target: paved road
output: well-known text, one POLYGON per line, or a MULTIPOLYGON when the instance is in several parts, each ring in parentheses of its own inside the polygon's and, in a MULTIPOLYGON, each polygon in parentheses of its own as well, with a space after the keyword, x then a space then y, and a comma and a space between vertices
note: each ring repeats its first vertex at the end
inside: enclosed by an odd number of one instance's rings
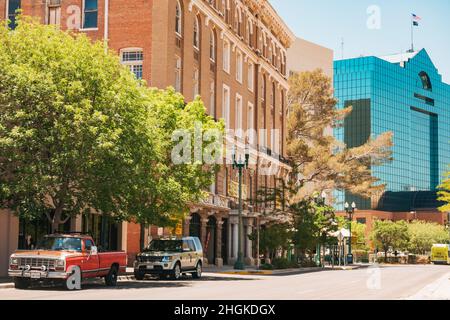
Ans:
POLYGON ((290 300, 319 299, 323 300, 338 299, 362 299, 366 300, 379 299, 414 299, 429 298, 450 299, 450 266, 391 266, 386 267, 353 270, 349 271, 327 271, 299 275, 262 277, 258 276, 242 276, 211 274, 204 274, 203 280, 195 281, 189 278, 179 281, 161 281, 157 280, 137 281, 126 281, 120 282, 117 288, 109 289, 100 284, 92 283, 84 284, 82 291, 70 292, 54 287, 25 290, 6 289, 0 290, 0 299, 73 299, 118 299, 122 300, 131 299, 160 300, 172 299, 179 300, 242 300, 246 299, 257 300, 273 299, 290 300), (434 288, 440 288, 440 297, 433 296, 434 288))

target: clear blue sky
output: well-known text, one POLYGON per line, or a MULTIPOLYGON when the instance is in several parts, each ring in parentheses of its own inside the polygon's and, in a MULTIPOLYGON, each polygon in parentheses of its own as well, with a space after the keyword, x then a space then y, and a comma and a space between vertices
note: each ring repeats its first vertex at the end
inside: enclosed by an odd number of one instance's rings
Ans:
POLYGON ((342 38, 344 38, 344 57, 349 58, 364 55, 385 55, 403 52, 409 49, 411 45, 410 25, 411 21, 411 13, 415 13, 422 18, 419 27, 414 29, 415 41, 415 50, 425 48, 434 62, 445 82, 450 83, 450 0, 444 0, 304 0, 269 0, 294 33, 301 38, 323 45, 334 50, 336 59, 341 59, 342 53, 341 46, 342 38), (372 15, 367 13, 368 8, 373 5, 378 6, 380 14, 380 29, 369 29, 366 23, 372 15))

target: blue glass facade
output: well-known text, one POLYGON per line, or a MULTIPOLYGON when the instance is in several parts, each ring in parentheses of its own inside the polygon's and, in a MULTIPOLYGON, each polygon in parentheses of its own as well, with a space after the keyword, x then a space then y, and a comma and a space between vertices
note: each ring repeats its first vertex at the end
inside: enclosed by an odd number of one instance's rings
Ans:
POLYGON ((450 85, 443 83, 442 78, 425 49, 418 52, 381 58, 375 57, 366 57, 337 61, 334 64, 335 77, 334 82, 336 97, 339 101, 338 108, 353 106, 353 113, 345 122, 344 128, 335 129, 335 136, 350 147, 355 147, 364 143, 370 135, 376 136, 384 132, 390 131, 394 133, 393 162, 384 166, 371 168, 374 176, 387 185, 385 196, 377 203, 342 192, 336 192, 337 210, 342 210, 345 202, 356 201, 359 209, 376 209, 394 211, 404 211, 418 209, 417 206, 436 206, 432 199, 436 188, 442 181, 443 175, 450 163, 450 85), (381 208, 388 203, 401 204, 403 201, 404 205, 398 205, 391 208, 381 208), (425 199, 421 205, 413 199, 425 199))

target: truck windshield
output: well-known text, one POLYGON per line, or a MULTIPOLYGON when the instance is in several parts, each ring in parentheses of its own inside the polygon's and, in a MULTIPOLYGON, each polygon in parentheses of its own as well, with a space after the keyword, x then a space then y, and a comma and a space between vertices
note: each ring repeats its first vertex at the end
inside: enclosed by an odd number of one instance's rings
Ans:
POLYGON ((64 250, 73 251, 77 251, 81 252, 82 248, 82 242, 80 238, 64 237, 46 237, 38 244, 37 249, 40 250, 49 250, 60 251, 64 250))
POLYGON ((183 252, 182 245, 182 241, 180 240, 153 240, 150 244, 145 250, 146 252, 159 251, 179 252, 183 252))

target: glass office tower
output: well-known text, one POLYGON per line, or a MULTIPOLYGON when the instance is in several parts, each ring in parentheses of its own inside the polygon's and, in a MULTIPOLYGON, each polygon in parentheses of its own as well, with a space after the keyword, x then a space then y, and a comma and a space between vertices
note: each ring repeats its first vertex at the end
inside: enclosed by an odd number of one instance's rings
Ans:
POLYGON ((449 169, 450 159, 450 85, 443 83, 442 78, 425 50, 384 57, 364 57, 334 62, 334 77, 335 95, 339 101, 338 108, 353 106, 353 112, 345 121, 344 127, 335 130, 335 136, 350 147, 356 147, 366 142, 370 136, 376 136, 384 132, 390 131, 394 133, 393 162, 383 166, 372 168, 373 175, 380 179, 380 183, 386 183, 386 192, 380 197, 371 200, 341 192, 336 193, 338 211, 343 209, 344 202, 355 201, 359 209, 364 210, 370 209, 397 212, 407 212, 423 209, 432 209, 439 206, 436 197, 436 188, 442 181, 443 173, 449 169))

